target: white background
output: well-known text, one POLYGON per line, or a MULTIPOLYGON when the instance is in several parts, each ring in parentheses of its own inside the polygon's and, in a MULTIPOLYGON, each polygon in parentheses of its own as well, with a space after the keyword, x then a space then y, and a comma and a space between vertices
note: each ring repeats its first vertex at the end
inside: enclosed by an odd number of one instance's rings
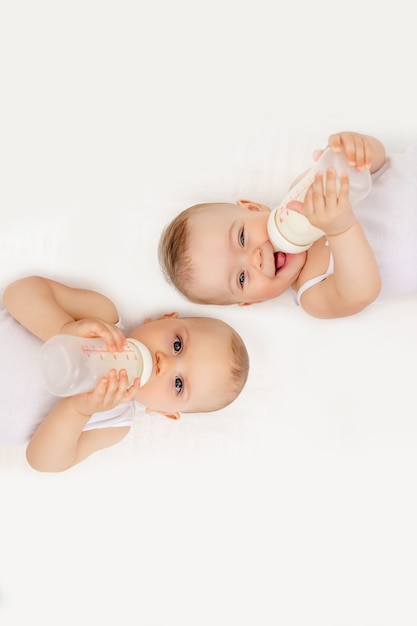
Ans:
POLYGON ((391 4, 372 2, 222 2, 36 1, 14 1, 0 3, 0 137, 1 287, 22 274, 39 273, 104 291, 116 301, 127 324, 167 311, 216 315, 233 324, 246 340, 252 359, 247 389, 233 405, 217 415, 185 416, 177 423, 144 414, 127 440, 61 475, 38 475, 26 467, 23 450, 0 448, 0 623, 5 626, 29 623, 71 625, 111 623, 127 626, 232 626, 243 623, 270 626, 410 626, 416 624, 416 515, 417 440, 415 388, 416 298, 375 306, 353 318, 323 322, 309 318, 288 298, 245 309, 190 306, 163 281, 155 254, 160 230, 177 211, 197 201, 249 197, 273 205, 331 132, 350 128, 378 136, 390 150, 400 150, 417 139, 416 40, 413 6, 403 0, 391 4))

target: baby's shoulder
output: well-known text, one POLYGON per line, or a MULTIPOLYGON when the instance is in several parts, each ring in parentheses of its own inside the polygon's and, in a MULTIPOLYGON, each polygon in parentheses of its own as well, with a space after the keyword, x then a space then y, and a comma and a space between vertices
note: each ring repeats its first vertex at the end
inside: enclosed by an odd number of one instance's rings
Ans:
POLYGON ((319 277, 320 277, 320 281, 332 271, 332 258, 329 246, 328 247, 326 237, 322 237, 320 240, 316 241, 313 245, 307 252, 307 256, 306 261, 302 269, 294 286, 297 291, 310 281, 312 281, 319 277))

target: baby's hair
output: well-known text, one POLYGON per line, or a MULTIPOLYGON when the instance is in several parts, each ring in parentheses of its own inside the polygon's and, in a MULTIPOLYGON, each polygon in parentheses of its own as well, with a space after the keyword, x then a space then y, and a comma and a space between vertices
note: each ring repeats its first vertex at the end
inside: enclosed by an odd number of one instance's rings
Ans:
POLYGON ((246 383, 249 371, 249 356, 245 345, 240 335, 232 328, 231 331, 231 350, 232 354, 231 369, 232 379, 234 383, 234 397, 238 396, 246 383))
POLYGON ((166 226, 161 235, 158 251, 159 262, 166 280, 190 301, 199 304, 209 304, 210 302, 195 297, 190 291, 189 287, 192 283, 194 276, 192 264, 192 258, 189 253, 190 241, 190 230, 189 223, 191 218, 199 212, 208 210, 213 203, 203 203, 194 205, 184 210, 180 213, 166 226))
POLYGON ((233 402, 241 392, 247 381, 249 370, 249 356, 244 342, 240 335, 229 325, 220 320, 214 320, 217 322, 228 327, 230 334, 230 364, 231 386, 230 391, 225 397, 217 399, 213 398, 213 403, 209 408, 205 408, 205 412, 210 412, 218 410, 227 406, 233 402))

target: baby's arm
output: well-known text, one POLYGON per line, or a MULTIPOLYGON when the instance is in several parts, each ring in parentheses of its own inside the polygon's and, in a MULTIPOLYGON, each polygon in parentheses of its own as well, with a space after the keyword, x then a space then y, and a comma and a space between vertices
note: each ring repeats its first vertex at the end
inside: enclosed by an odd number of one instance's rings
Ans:
POLYGON ((304 213, 312 223, 326 233, 334 263, 334 273, 325 280, 307 290, 302 297, 303 308, 313 316, 324 318, 342 317, 357 313, 374 301, 378 295, 381 287, 380 273, 372 250, 361 226, 354 216, 349 197, 349 182, 347 174, 341 177, 339 197, 336 190, 336 175, 334 170, 328 170, 326 186, 324 189, 322 173, 318 173, 313 184, 309 189, 304 200, 304 213))
MULTIPOLYGON (((3 299, 4 304, 10 313, 26 328, 41 339, 46 340, 59 333, 103 337, 110 349, 121 349, 126 340, 122 332, 114 325, 118 320, 118 314, 114 305, 108 298, 94 291, 71 288, 55 281, 40 277, 32 276, 14 282, 6 288, 3 299)), ((41 471, 61 471, 79 462, 95 451, 114 444, 127 434, 129 427, 116 427, 83 431, 85 425, 93 413, 110 409, 120 403, 131 399, 138 387, 137 382, 127 390, 127 374, 121 372, 119 378, 114 370, 107 378, 101 379, 94 391, 60 400, 42 422, 33 435, 27 447, 27 458, 31 466, 41 471)))
POLYGON ((99 336, 104 338, 110 348, 121 349, 125 341, 123 333, 114 325, 118 320, 118 313, 115 306, 105 295, 89 290, 71 288, 58 282, 38 276, 30 276, 11 283, 6 289, 3 296, 3 303, 11 315, 32 333, 45 341, 58 333, 73 334, 83 336, 99 336))
MULTIPOLYGON (((311 223, 325 232, 334 259, 334 273, 330 277, 306 291, 302 298, 303 308, 312 315, 325 318, 347 316, 358 312, 376 299, 382 286, 378 267, 372 250, 360 225, 355 218, 349 198, 349 182, 347 176, 341 176, 339 198, 336 192, 334 171, 327 174, 328 183, 324 189, 322 177, 319 173, 304 199, 304 203, 294 202, 288 204, 288 208, 303 212, 311 223)), ((327 143, 335 153, 344 151, 348 165, 359 171, 367 168, 372 173, 378 170, 385 162, 385 149, 382 143, 374 137, 350 131, 344 131, 330 136, 327 143)), ((319 158, 321 151, 316 151, 315 158, 319 158)))
POLYGON ((131 400, 138 389, 139 378, 128 389, 128 378, 125 370, 121 371, 118 378, 116 370, 111 370, 106 378, 101 379, 94 391, 62 399, 43 420, 33 435, 27 447, 26 454, 29 464, 38 471, 51 472, 57 472, 65 470, 78 463, 96 451, 117 443, 129 432, 129 427, 113 427, 83 431, 83 429, 93 413, 108 410, 123 402, 131 400))

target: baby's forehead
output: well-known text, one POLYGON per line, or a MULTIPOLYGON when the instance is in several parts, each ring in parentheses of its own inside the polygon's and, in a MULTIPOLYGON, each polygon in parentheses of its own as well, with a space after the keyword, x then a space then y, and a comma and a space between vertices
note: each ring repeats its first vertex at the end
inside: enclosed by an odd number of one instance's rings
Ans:
POLYGON ((190 340, 195 348, 201 349, 206 354, 214 352, 222 358, 231 351, 232 331, 227 324, 216 318, 204 317, 190 317, 188 320, 188 331, 190 340))
POLYGON ((243 219, 242 207, 231 204, 221 204, 201 210, 190 216, 187 227, 188 239, 187 251, 194 261, 197 254, 196 245, 198 248, 198 256, 204 255, 205 249, 211 255, 223 251, 223 247, 228 245, 229 239, 229 235, 234 224, 239 222, 243 219))
POLYGON ((190 333, 195 335, 196 339, 198 338, 203 339, 217 337, 223 340, 228 337, 230 337, 231 329, 224 323, 221 320, 204 316, 191 316, 182 318, 185 323, 189 326, 190 333))
POLYGON ((211 203, 199 206, 190 216, 190 221, 197 221, 201 220, 206 219, 231 216, 242 210, 242 207, 236 204, 230 203, 211 203))

